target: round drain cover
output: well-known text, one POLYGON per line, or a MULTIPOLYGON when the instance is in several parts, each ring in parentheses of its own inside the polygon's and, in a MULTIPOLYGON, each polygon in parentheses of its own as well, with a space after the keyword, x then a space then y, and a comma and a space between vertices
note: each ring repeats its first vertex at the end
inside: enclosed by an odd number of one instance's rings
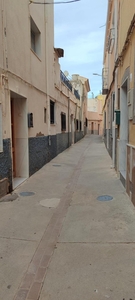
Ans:
POLYGON ((20 195, 24 197, 35 195, 35 193, 33 192, 21 192, 20 195))
POLYGON ((40 201, 40 204, 45 207, 52 208, 56 208, 58 205, 60 201, 60 199, 58 198, 52 198, 50 199, 45 199, 40 201))
POLYGON ((113 200, 113 197, 108 195, 104 195, 97 197, 97 200, 100 201, 108 201, 113 200))

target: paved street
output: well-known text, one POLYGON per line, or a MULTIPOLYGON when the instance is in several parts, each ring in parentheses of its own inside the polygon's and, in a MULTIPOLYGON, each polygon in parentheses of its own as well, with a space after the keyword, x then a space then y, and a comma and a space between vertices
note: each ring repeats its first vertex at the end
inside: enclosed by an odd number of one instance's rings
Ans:
POLYGON ((101 300, 105 299, 116 300, 135 300, 135 285, 134 281, 135 273, 135 209, 125 191, 115 172, 111 167, 111 160, 106 150, 101 137, 87 135, 85 138, 56 157, 14 191, 14 195, 6 197, 0 203, 0 300, 101 300), (101 200, 109 200, 106 198, 97 200, 98 196, 108 195, 112 197, 111 201, 98 201, 101 200))

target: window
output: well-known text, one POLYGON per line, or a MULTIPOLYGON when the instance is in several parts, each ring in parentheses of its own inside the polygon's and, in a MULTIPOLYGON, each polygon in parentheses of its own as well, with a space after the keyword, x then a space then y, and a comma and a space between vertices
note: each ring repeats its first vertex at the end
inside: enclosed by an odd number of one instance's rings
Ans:
POLYGON ((80 132, 82 129, 82 122, 80 120, 80 132))
POLYGON ((112 121, 114 121, 114 117, 115 105, 115 93, 113 93, 112 96, 112 121))
POLYGON ((46 123, 46 108, 44 108, 44 123, 46 123))
POLYGON ((3 152, 3 143, 2 130, 2 105, 0 102, 0 152, 3 152))
POLYGON ((120 87, 118 90, 118 109, 120 109, 120 87))
POLYGON ((30 22, 31 38, 31 48, 40 58, 41 52, 41 34, 38 28, 32 18, 30 18, 30 22))
POLYGON ((55 101, 54 103, 51 99, 50 102, 50 124, 54 124, 55 122, 55 101))
POLYGON ((31 28, 31 47, 34 52, 36 52, 36 37, 35 33, 31 28))
POLYGON ((61 113, 61 129, 62 131, 66 131, 66 114, 65 113, 61 113))
POLYGON ((76 130, 80 129, 79 128, 78 124, 79 125, 78 123, 78 119, 76 119, 76 130))

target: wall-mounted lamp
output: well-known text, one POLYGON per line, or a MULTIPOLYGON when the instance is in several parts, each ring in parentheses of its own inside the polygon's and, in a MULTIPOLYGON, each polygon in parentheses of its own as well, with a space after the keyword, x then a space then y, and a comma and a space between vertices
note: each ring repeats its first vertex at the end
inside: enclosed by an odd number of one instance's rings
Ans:
POLYGON ((103 76, 97 73, 93 73, 93 75, 100 76, 102 77, 103 76))

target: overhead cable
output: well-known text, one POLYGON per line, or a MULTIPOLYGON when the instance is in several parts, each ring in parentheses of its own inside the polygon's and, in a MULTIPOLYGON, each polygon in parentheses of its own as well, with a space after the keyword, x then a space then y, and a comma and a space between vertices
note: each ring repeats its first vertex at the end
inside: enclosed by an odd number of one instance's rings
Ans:
POLYGON ((51 2, 53 3, 49 2, 38 2, 31 0, 30 1, 29 3, 32 4, 41 4, 45 5, 49 4, 47 5, 54 4, 67 4, 80 1, 81 0, 75 0, 65 1, 51 2))

